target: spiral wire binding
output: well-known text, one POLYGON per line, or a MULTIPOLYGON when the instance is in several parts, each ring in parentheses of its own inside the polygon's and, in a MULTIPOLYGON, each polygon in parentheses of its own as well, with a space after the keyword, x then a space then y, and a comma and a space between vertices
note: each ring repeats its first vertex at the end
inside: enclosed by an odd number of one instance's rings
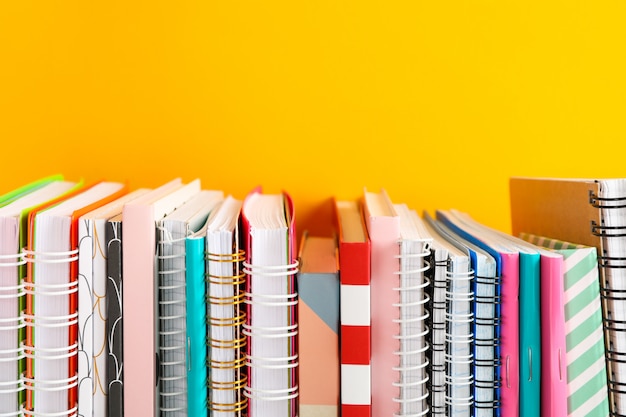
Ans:
MULTIPOLYGON (((284 389, 261 389, 251 386, 249 379, 246 383, 243 393, 249 400, 266 401, 288 401, 295 400, 299 395, 299 387, 295 381, 296 372, 298 365, 298 353, 284 357, 266 357, 252 356, 249 351, 246 355, 246 365, 252 370, 288 370, 294 377, 290 378, 290 386, 284 389)), ((256 338, 263 339, 287 339, 288 346, 292 347, 291 351, 296 353, 296 337, 298 333, 298 325, 292 313, 292 323, 285 326, 275 326, 265 327, 253 325, 249 321, 243 325, 243 334, 252 340, 256 338)), ((295 290, 295 285, 289 285, 294 291, 286 294, 265 294, 245 292, 244 303, 250 306, 257 305, 279 309, 289 309, 293 311, 298 305, 298 294, 295 290)), ((272 277, 283 277, 287 280, 292 280, 298 271, 299 262, 297 261, 288 265, 266 266, 253 265, 247 262, 243 262, 243 272, 247 275, 247 279, 262 279, 272 277)))
MULTIPOLYGON (((15 317, 0 318, 0 337, 5 340, 11 336, 10 332, 18 331, 25 327, 22 315, 18 312, 21 301, 25 296, 23 283, 14 285, 0 287, 0 299, 15 299, 18 305, 15 311, 17 313, 15 317), (6 331, 6 334, 1 333, 6 331)), ((0 350, 0 363, 12 362, 17 363, 21 361, 25 358, 22 344, 20 343, 17 347, 9 349, 4 349, 0 350)), ((15 379, 0 382, 0 395, 5 394, 18 394, 24 390, 23 381, 16 371, 15 379)), ((0 255, 0 268, 16 268, 26 264, 23 253, 14 254, 0 255)), ((22 415, 22 411, 19 409, 16 398, 15 404, 16 410, 12 412, 8 412, 0 413, 0 417, 9 417, 22 415)))
POLYGON ((159 227, 161 238, 158 243, 158 250, 157 258, 159 266, 158 271, 159 284, 158 288, 159 322, 159 336, 160 340, 159 349, 160 357, 159 368, 159 408, 162 416, 184 414, 187 408, 186 371, 187 338, 185 326, 176 325, 186 320, 186 288, 184 279, 177 283, 173 281, 173 275, 185 274, 185 250, 176 244, 185 243, 186 236, 179 238, 173 238, 167 229, 159 227), (176 262, 183 267, 176 267, 176 262), (182 384, 183 390, 179 389, 182 384), (176 308, 178 314, 174 313, 176 308))
POLYGON ((430 318, 431 331, 428 338, 430 347, 429 376, 430 374, 429 389, 430 393, 429 404, 432 416, 446 415, 445 397, 446 393, 445 374, 446 369, 445 358, 446 347, 445 340, 445 333, 446 329, 445 314, 446 308, 445 293, 447 289, 447 282, 445 278, 445 274, 449 264, 448 260, 442 261, 434 261, 434 254, 429 255, 429 262, 433 267, 426 271, 431 284, 429 288, 431 319, 430 318), (437 277, 437 270, 442 270, 439 280, 437 277), (441 341, 436 340, 437 335, 441 335, 441 341), (437 317, 442 317, 441 321, 437 321, 437 317), (438 379, 442 383, 437 383, 438 379), (440 378, 436 377, 438 374, 440 378))
MULTIPOLYGON (((60 346, 52 348, 44 348, 40 346, 21 345, 24 357, 34 362, 35 369, 38 361, 64 360, 73 361, 78 355, 78 341, 70 345, 60 346)), ((34 376, 23 374, 22 379, 24 389, 33 396, 37 392, 57 392, 69 390, 78 386, 78 373, 69 377, 55 380, 41 380, 34 376)), ((78 279, 60 284, 42 284, 29 281, 25 281, 23 285, 23 291, 26 297, 51 296, 64 297, 78 293, 78 279)), ((36 314, 22 313, 23 324, 34 333, 35 328, 56 328, 69 327, 78 323, 78 311, 70 314, 55 316, 40 316, 36 314)), ((35 264, 56 264, 76 262, 78 258, 78 248, 69 251, 55 252, 42 252, 23 249, 23 258, 25 262, 35 264)), ((34 404, 35 410, 22 407, 21 412, 24 416, 41 417, 77 417, 78 405, 70 409, 54 412, 43 412, 36 410, 38 405, 34 404)))
POLYGON ((500 335, 501 318, 500 313, 501 296, 499 290, 501 283, 501 277, 486 277, 475 275, 474 280, 474 359, 474 408, 478 410, 495 410, 501 407, 499 395, 501 384, 500 370, 502 366, 499 347, 501 342, 500 335), (481 306, 493 307, 493 314, 483 315, 484 311, 481 306), (487 332, 485 336, 480 336, 483 331, 487 332), (476 295, 480 293, 488 295, 476 295))
POLYGON ((446 313, 446 342, 448 348, 445 357, 447 365, 446 380, 448 387, 446 398, 446 404, 449 408, 449 414, 454 415, 465 410, 469 411, 474 401, 474 397, 472 393, 472 387, 474 382, 472 368, 474 358, 472 348, 474 337, 472 330, 472 323, 474 323, 474 314, 471 310, 471 305, 474 300, 474 294, 471 290, 474 279, 473 271, 462 273, 453 273, 448 268, 447 277, 450 283, 446 295, 446 300, 449 306, 446 313), (462 334, 454 334, 457 326, 464 326, 466 333, 462 334), (455 312, 459 305, 466 306, 464 314, 455 312), (454 291, 459 286, 464 286, 470 291, 460 292, 454 291), (461 375, 454 375, 459 369, 461 367, 461 375))
MULTIPOLYGON (((619 320, 614 318, 613 305, 623 305, 626 301, 626 288, 613 288, 611 282, 616 279, 623 279, 624 270, 626 266, 626 257, 620 256, 608 256, 598 253, 598 264, 601 271, 601 278, 600 295, 602 300, 603 314, 603 327, 605 339, 605 350, 607 363, 608 379, 607 383, 610 400, 610 417, 625 417, 624 410, 626 402, 626 382, 617 381, 619 373, 624 372, 618 369, 626 366, 626 346, 617 347, 613 340, 618 334, 626 337, 622 334, 626 331, 626 320, 619 320)), ((589 196, 589 204, 594 207, 600 209, 601 219, 600 225, 593 221, 591 223, 591 233, 603 239, 603 247, 609 246, 609 239, 626 236, 626 226, 606 226, 605 223, 603 210, 626 209, 626 197, 608 198, 603 198, 590 191, 589 196)), ((625 283, 621 286, 626 287, 625 283)))
POLYGON ((207 384, 209 391, 208 408, 215 413, 233 413, 240 417, 248 405, 248 398, 243 395, 243 389, 247 382, 247 376, 244 371, 246 362, 245 349, 247 341, 246 337, 242 332, 242 327, 246 320, 246 314, 243 304, 245 294, 243 288, 246 281, 246 275, 241 270, 241 265, 245 258, 245 253, 242 249, 233 254, 215 254, 206 252, 205 256, 209 266, 206 280, 209 290, 207 294, 208 318, 210 331, 208 339, 209 353, 207 360, 207 365, 211 371, 207 379, 207 384), (212 263, 223 264, 231 264, 228 270, 233 272, 229 275, 219 275, 211 273, 214 269, 212 263), (227 293, 233 293, 228 296, 219 296, 210 290, 216 286, 223 287, 227 293), (218 338, 213 328, 229 329, 227 337, 218 338), (224 308, 231 308, 232 317, 218 316, 217 312, 225 313, 224 308), (219 352, 233 359, 227 361, 218 359, 219 352), (222 397, 233 399, 228 402, 222 402, 217 397, 219 391, 222 397))
POLYGON ((427 323, 430 316, 427 306, 430 301, 430 297, 426 290, 430 285, 430 281, 423 273, 430 269, 430 264, 426 259, 430 254, 429 242, 422 240, 400 240, 399 245, 415 243, 424 245, 422 253, 402 254, 397 256, 400 262, 400 271, 396 272, 399 277, 399 286, 393 289, 398 292, 399 303, 394 303, 393 307, 399 309, 399 319, 393 319, 394 323, 399 324, 400 333, 394 337, 400 341, 400 350, 394 353, 398 356, 399 366, 392 368, 400 373, 400 380, 392 385, 400 388, 400 397, 392 399, 401 405, 399 413, 393 413, 397 417, 419 417, 427 415, 430 411, 427 401, 429 396, 428 383, 430 379, 427 371, 430 363, 427 353, 429 346, 427 336, 430 332, 427 323), (419 310, 423 311, 421 315, 417 315, 419 310))

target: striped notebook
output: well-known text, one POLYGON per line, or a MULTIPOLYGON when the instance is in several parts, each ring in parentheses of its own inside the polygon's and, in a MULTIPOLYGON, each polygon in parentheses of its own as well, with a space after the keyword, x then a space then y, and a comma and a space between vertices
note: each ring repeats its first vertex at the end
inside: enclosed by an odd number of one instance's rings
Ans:
POLYGON ((606 365, 605 360, 605 341, 602 326, 602 316, 599 278, 596 248, 525 234, 521 234, 522 238, 539 246, 547 247, 564 256, 564 276, 566 352, 568 396, 567 402, 568 416, 590 416, 605 417, 609 415, 606 365))

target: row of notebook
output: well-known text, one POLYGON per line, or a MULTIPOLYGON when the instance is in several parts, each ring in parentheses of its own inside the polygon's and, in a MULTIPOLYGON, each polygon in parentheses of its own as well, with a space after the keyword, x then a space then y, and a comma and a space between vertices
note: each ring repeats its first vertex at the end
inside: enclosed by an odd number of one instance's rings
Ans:
POLYGON ((287 194, 267 195, 255 190, 242 202, 217 191, 202 190, 198 180, 183 185, 178 179, 153 190, 128 191, 123 184, 103 182, 90 186, 64 181, 59 176, 47 178, 0 197, 0 416, 119 416, 123 415, 310 416, 509 416, 622 415, 621 373, 623 292, 620 288, 620 231, 625 223, 622 182, 560 181, 515 178, 511 183, 513 226, 523 240, 483 226, 466 214, 451 210, 421 217, 404 204, 393 204, 386 192, 365 192, 361 201, 335 201, 337 238, 304 236, 297 254, 294 229, 294 207, 287 194), (590 205, 592 241, 570 233, 590 225, 587 217, 571 218, 590 205), (588 245, 572 244, 539 236, 550 236, 588 245), (569 215, 561 215, 558 207, 567 207, 569 215))
POLYGON ((297 334, 295 277, 298 267, 291 202, 287 194, 264 194, 256 189, 244 203, 219 191, 202 190, 199 179, 186 184, 176 179, 154 190, 141 189, 130 192, 123 183, 105 182, 89 185, 64 180, 58 175, 30 184, 0 197, 0 416, 59 416, 209 415, 237 416, 244 412, 250 415, 293 416, 297 411, 297 334))

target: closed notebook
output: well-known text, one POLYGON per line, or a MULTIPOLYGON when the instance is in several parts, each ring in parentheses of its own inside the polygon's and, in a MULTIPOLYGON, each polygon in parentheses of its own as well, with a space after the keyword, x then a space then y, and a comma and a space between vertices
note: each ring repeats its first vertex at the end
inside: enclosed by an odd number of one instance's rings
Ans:
POLYGON ((194 395, 195 391, 204 388, 204 384, 189 392, 187 381, 187 372, 191 363, 189 359, 191 338, 199 335, 187 332, 187 313, 194 314, 192 310, 187 310, 186 299, 187 292, 186 277, 186 239, 200 231, 214 207, 222 201, 223 193, 219 191, 202 190, 178 208, 157 222, 157 247, 158 306, 160 377, 159 407, 161 416, 181 417, 188 415, 188 398, 194 395))
POLYGON ((76 190, 65 199, 45 204, 29 214, 29 238, 26 258, 29 264, 26 288, 26 310, 25 319, 27 330, 25 353, 27 360, 25 381, 27 392, 26 409, 36 414, 49 414, 71 415, 77 412, 77 353, 78 337, 77 330, 78 220, 80 216, 119 197, 126 192, 123 184, 102 182, 92 186, 76 190))
POLYGON ((475 233, 482 240, 490 242, 502 248, 519 254, 519 314, 520 318, 519 329, 519 365, 520 373, 519 377, 520 401, 520 417, 532 417, 540 414, 541 372, 541 325, 539 284, 540 278, 540 254, 537 247, 520 239, 490 228, 478 223, 467 214, 452 210, 449 212, 475 233))
POLYGON ((597 248, 600 278, 605 336, 607 343, 605 354, 607 363, 611 413, 615 415, 626 415, 626 232, 626 178, 602 179, 552 178, 540 178, 512 177, 510 181, 511 215, 513 234, 528 233, 586 245, 597 248))
POLYGON ((339 382, 340 378, 339 349, 339 278, 337 266, 337 247, 336 238, 312 236, 305 233, 301 241, 300 250, 300 271, 297 277, 299 300, 299 338, 300 350, 299 355, 300 417, 339 417, 339 382))
POLYGON ((440 225, 428 217, 425 223, 428 231, 433 238, 431 262, 433 266, 432 277, 432 292, 434 299, 432 303, 432 329, 438 333, 432 337, 434 349, 432 355, 436 363, 431 365, 432 373, 437 382, 433 384, 438 393, 431 393, 434 410, 433 415, 471 416, 474 404, 474 375, 472 366, 474 362, 474 291, 473 287, 474 275, 471 265, 469 251, 450 238, 440 225))
MULTIPOLYGON (((9 194, 18 196, 10 200, 0 208, 0 368, 0 414, 18 413, 24 399, 23 386, 21 382, 21 374, 24 369, 23 352, 21 346, 24 338, 23 325, 19 312, 23 309, 24 295, 22 282, 26 272, 22 249, 25 245, 27 234, 25 223, 31 208, 44 203, 70 190, 75 184, 71 182, 59 181, 53 181, 39 187, 28 188, 29 192, 19 191, 9 194)), ((5 198, 1 201, 7 202, 5 198)))
POLYGON ((78 390, 79 406, 78 415, 83 416, 104 417, 107 412, 107 401, 108 385, 106 379, 106 362, 108 354, 106 339, 106 288, 107 284, 106 267, 107 251, 105 233, 107 220, 121 213, 123 204, 145 193, 147 190, 141 189, 120 198, 80 217, 78 224, 79 243, 78 280, 78 373, 79 377, 78 390))
POLYGON ((243 233, 245 240, 246 260, 243 267, 247 277, 245 301, 248 307, 246 322, 243 327, 247 340, 247 355, 248 379, 243 392, 248 398, 249 417, 297 417, 299 389, 297 377, 298 357, 297 333, 298 329, 297 311, 298 299, 295 276, 298 270, 295 236, 294 211, 293 203, 287 194, 264 194, 256 189, 245 198, 242 210, 243 233))
MULTIPOLYGON (((429 282, 425 274, 429 267, 427 259, 430 255, 430 247, 432 240, 421 219, 414 210, 409 209, 405 204, 395 204, 394 208, 400 219, 400 239, 397 243, 400 249, 398 279, 397 285, 394 289, 398 295, 398 302, 390 306, 398 309, 399 332, 396 337, 400 342, 399 350, 395 353, 398 358, 399 379, 393 384, 399 388, 399 396, 393 400, 399 404, 399 416, 423 415, 428 409, 427 399, 429 392, 427 383, 429 379, 427 369, 429 362, 427 353, 429 328, 426 323, 429 316, 427 305, 429 299, 427 288, 429 282)), ((469 383, 466 390, 469 396, 469 383)), ((469 374, 469 362, 466 370, 469 374)))
POLYGON ((564 264, 564 316, 565 320, 568 398, 567 404, 569 416, 579 416, 604 417, 609 415, 609 408, 606 367, 604 353, 605 340, 602 325, 602 310, 597 262, 597 253, 595 248, 527 234, 521 234, 525 239, 533 243, 550 249, 563 256, 564 264))
POLYGON ((426 212, 424 216, 428 224, 435 228, 440 235, 461 250, 469 254, 472 269, 474 273, 474 279, 473 290, 474 294, 473 311, 474 318, 472 327, 474 339, 472 352, 473 356, 472 374, 474 379, 473 386, 473 402, 472 411, 474 416, 489 417, 501 415, 500 404, 501 373, 500 330, 501 313, 500 308, 501 284, 494 257, 478 246, 456 234, 440 222, 433 218, 426 212))
POLYGON ((207 264, 206 291, 198 294, 198 300, 206 298, 206 320, 203 324, 205 343, 202 347, 203 352, 208 351, 206 363, 210 373, 202 382, 208 395, 208 408, 214 417, 237 417, 247 414, 248 398, 242 393, 247 380, 246 363, 246 347, 247 339, 243 331, 243 325, 246 320, 246 309, 244 304, 246 281, 242 263, 245 258, 243 243, 240 239, 240 225, 242 202, 229 195, 220 206, 211 213, 206 228, 206 241, 203 250, 203 258, 207 264))
POLYGON ((110 417, 120 417, 124 415, 123 369, 123 306, 122 299, 123 295, 122 264, 122 214, 108 220, 105 233, 107 255, 106 270, 107 275, 106 320, 106 336, 107 346, 106 369, 107 401, 107 412, 110 417))
POLYGON ((200 181, 196 180, 184 185, 178 178, 124 205, 122 222, 123 290, 123 342, 124 386, 124 414, 128 416, 145 415, 157 415, 157 395, 159 391, 157 369, 158 359, 157 316, 156 254, 156 222, 182 205, 200 191, 200 181))
POLYGON ((488 252, 496 261, 497 274, 501 280, 501 337, 500 348, 502 363, 502 383, 500 388, 501 410, 504 415, 513 417, 518 416, 520 411, 519 368, 519 252, 503 244, 498 239, 494 239, 492 235, 480 232, 465 224, 450 211, 437 211, 437 218, 454 232, 488 252))
POLYGON ((369 417, 371 413, 371 347, 370 326, 371 322, 370 305, 370 242, 363 216, 361 204, 356 201, 335 201, 334 204, 339 253, 340 293, 340 310, 341 412, 341 417, 369 417))

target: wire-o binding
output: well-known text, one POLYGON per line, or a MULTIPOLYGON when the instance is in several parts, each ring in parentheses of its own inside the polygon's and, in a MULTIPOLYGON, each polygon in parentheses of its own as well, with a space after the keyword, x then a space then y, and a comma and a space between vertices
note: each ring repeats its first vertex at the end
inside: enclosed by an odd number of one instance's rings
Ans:
POLYGON ((18 267, 25 264, 26 260, 23 252, 16 254, 6 254, 0 255, 0 268, 5 267, 18 267))
MULTIPOLYGON (((242 333, 250 338, 252 345, 255 340, 262 341, 266 339, 288 339, 289 346, 295 346, 298 329, 298 325, 295 321, 295 314, 290 314, 292 323, 284 326, 272 326, 272 327, 253 325, 250 320, 242 326, 242 333)), ((285 285, 293 291, 285 294, 266 294, 245 292, 244 303, 251 308, 255 306, 272 307, 286 311, 291 311, 298 305, 298 296, 294 285, 285 285)), ((250 279, 259 280, 284 277, 286 284, 292 281, 294 276, 298 271, 298 261, 288 265, 267 266, 253 265, 247 262, 243 262, 243 271, 250 279)), ((249 351, 246 357, 246 364, 251 370, 283 370, 294 373, 298 365, 298 355, 296 354, 285 357, 260 357, 252 355, 250 350, 253 346, 248 346, 249 351)), ((251 386, 249 379, 244 387, 243 393, 249 400, 272 401, 280 401, 293 400, 299 396, 299 388, 294 379, 289 378, 293 385, 283 389, 262 389, 251 386)), ((249 283, 247 288, 252 288, 253 284, 249 283)))
POLYGON ((400 340, 400 350, 393 353, 398 356, 398 365, 392 369, 399 372, 400 380, 392 384, 399 389, 400 397, 392 399, 401 405, 399 413, 393 413, 398 417, 420 417, 426 415, 431 411, 427 403, 429 396, 428 384, 430 380, 428 372, 430 362, 427 353, 429 349, 428 336, 430 331, 426 323, 430 316, 427 306, 432 301, 427 291, 431 281, 423 274, 430 269, 430 264, 426 259, 430 254, 429 242, 422 240, 401 240, 397 244, 406 246, 411 244, 420 246, 422 251, 418 253, 402 253, 396 256, 400 263, 400 270, 394 273, 399 276, 399 286, 392 289, 398 292, 398 303, 394 303, 393 307, 399 310, 398 319, 393 319, 394 323, 399 325, 400 333, 393 338, 400 340))
POLYGON ((214 412, 239 413, 248 408, 248 398, 243 395, 242 391, 247 382, 247 377, 243 371, 246 364, 246 356, 243 350, 247 343, 247 337, 241 332, 247 316, 243 307, 245 293, 242 288, 245 283, 246 274, 240 271, 240 266, 245 258, 245 252, 241 250, 233 254, 225 254, 205 253, 205 258, 209 264, 206 280, 209 289, 206 298, 209 310, 208 323, 210 328, 207 340, 209 351, 207 358, 207 366, 214 371, 209 373, 207 380, 207 386, 209 390, 208 408, 214 412), (220 269, 220 264, 231 264, 226 269, 233 272, 226 275, 219 275, 212 272, 220 269), (221 355, 233 358, 232 360, 218 360, 220 350, 229 351, 230 355, 221 355), (219 373, 216 371, 231 371, 227 373, 229 380, 220 380, 219 376, 226 378, 223 372, 219 373), (220 338, 216 333, 215 329, 222 329, 220 338), (218 398, 231 399, 226 403, 218 398), (218 291, 219 286, 223 288, 218 291))
POLYGON ((177 324, 186 321, 186 288, 184 278, 177 283, 170 283, 171 276, 185 274, 185 253, 179 249, 178 253, 166 254, 166 247, 175 252, 179 248, 172 244, 185 242, 186 236, 174 239, 166 228, 159 227, 162 238, 158 243, 159 251, 157 257, 159 264, 158 273, 159 313, 160 363, 159 379, 160 383, 159 395, 161 399, 159 408, 162 413, 172 413, 186 410, 186 390, 176 389, 178 381, 184 385, 187 377, 186 370, 187 337, 185 327, 177 324), (184 267, 176 268, 169 264, 178 261, 184 267), (178 313, 173 312, 177 308, 178 313))
POLYGON ((35 417, 77 417, 78 406, 73 407, 75 408, 59 412, 55 412, 49 413, 39 412, 22 408, 21 412, 24 416, 35 417))
POLYGON ((428 400, 431 412, 433 416, 446 415, 445 394, 446 394, 445 373, 446 368, 445 357, 446 346, 445 341, 446 322, 445 321, 445 313, 447 305, 445 295, 447 288, 446 274, 449 263, 448 259, 441 261, 430 260, 435 267, 429 270, 432 278, 432 285, 428 288, 430 295, 431 302, 429 304, 431 312, 431 332, 428 337, 430 344, 430 361, 428 369, 429 373, 432 377, 429 382, 430 396, 428 400))

